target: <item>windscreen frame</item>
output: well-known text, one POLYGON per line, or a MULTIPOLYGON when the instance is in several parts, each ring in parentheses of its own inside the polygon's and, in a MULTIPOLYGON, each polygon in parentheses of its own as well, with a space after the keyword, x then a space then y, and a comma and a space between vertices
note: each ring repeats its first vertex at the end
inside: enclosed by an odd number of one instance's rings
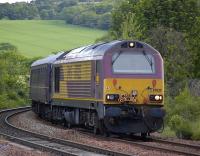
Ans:
MULTIPOLYGON (((122 51, 113 53, 112 56, 112 74, 120 74, 129 75, 146 74, 155 74, 156 72, 156 63, 154 55, 150 53, 146 53, 145 51, 130 51, 126 50, 128 51, 122 51), (121 71, 115 71, 114 66, 117 62, 118 63, 118 70, 120 70, 119 68, 121 68, 121 71), (147 70, 146 71, 145 73, 145 68, 151 68, 147 70), (128 60, 129 58, 134 59, 132 60, 128 60), (135 66, 135 72, 132 68, 134 68, 135 66), (128 66, 124 68, 123 66, 127 66, 126 65, 128 66), (140 59, 140 61, 136 60, 139 59, 140 59), (121 62, 119 62, 120 60, 121 58, 121 62), (126 60, 122 60, 125 59, 126 59, 126 60), (132 61, 134 62, 129 62, 132 61), (131 70, 132 69, 132 73, 131 70), (151 71, 152 69, 152 73, 151 71), (128 56, 130 57, 127 57, 128 56), (130 64, 127 64, 128 63, 130 64), (140 68, 142 69, 139 69, 140 68)), ((117 70, 117 65, 116 68, 117 70)))

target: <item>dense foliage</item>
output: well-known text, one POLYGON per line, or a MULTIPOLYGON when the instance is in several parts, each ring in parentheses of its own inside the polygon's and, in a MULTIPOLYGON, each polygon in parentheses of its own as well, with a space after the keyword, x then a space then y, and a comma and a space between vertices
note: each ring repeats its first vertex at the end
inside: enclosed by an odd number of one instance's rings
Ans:
POLYGON ((14 4, 4 3, 0 4, 0 19, 9 19, 13 20, 20 19, 30 19, 61 20, 65 20, 67 24, 72 24, 84 26, 94 28, 107 29, 110 27, 111 21, 111 11, 113 7, 114 3, 114 0, 92 0, 94 1, 86 0, 34 0, 29 3, 24 2, 12 3, 14 4))
POLYGON ((200 4, 198 0, 186 0, 188 1, 178 0, 123 0, 120 5, 116 6, 112 14, 112 25, 108 34, 101 39, 106 41, 116 39, 132 39, 145 41, 154 47, 159 50, 164 59, 165 65, 165 84, 166 88, 165 101, 167 113, 166 122, 168 127, 170 128, 180 137, 200 139, 200 115, 200 98, 194 96, 200 96, 200 94, 191 94, 194 89, 193 87, 197 88, 198 83, 191 85, 187 85, 194 80, 199 82, 200 74, 200 51, 199 53, 200 45, 200 4))
POLYGON ((179 95, 174 98, 168 97, 167 98, 165 101, 165 108, 167 112, 166 121, 167 125, 171 128, 179 138, 184 138, 189 139, 191 138, 196 140, 200 140, 200 97, 198 97, 192 96, 188 88, 184 88, 179 95))
POLYGON ((14 46, 7 43, 0 43, 0 94, 0 109, 12 107, 16 107, 20 105, 24 105, 28 104, 28 85, 29 71, 29 67, 32 61, 31 59, 28 59, 21 55, 17 53, 17 48, 14 46))

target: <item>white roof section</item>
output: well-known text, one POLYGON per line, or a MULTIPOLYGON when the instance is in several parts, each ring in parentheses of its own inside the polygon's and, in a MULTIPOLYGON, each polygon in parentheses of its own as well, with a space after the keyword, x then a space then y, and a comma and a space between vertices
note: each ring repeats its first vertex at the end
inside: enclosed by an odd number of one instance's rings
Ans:
POLYGON ((53 63, 55 62, 57 58, 63 54, 65 52, 60 52, 56 54, 53 54, 47 57, 36 61, 32 63, 31 67, 32 67, 44 64, 53 63))
POLYGON ((111 48, 118 43, 122 41, 112 41, 114 42, 104 43, 100 43, 92 45, 81 47, 73 50, 68 53, 67 53, 60 59, 54 62, 54 64, 66 63, 71 62, 81 61, 92 60, 98 60, 102 59, 107 50, 111 48))

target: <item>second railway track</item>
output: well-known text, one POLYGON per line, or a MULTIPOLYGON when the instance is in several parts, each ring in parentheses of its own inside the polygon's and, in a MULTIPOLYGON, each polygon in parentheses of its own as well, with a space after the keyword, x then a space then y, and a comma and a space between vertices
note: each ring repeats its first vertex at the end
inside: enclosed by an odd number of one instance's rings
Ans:
POLYGON ((0 135, 1 135, 11 140, 22 144, 28 146, 42 150, 52 152, 58 155, 62 155, 77 156, 81 155, 82 156, 101 156, 105 155, 118 156, 129 156, 131 155, 121 153, 119 152, 115 152, 108 150, 94 147, 66 140, 59 139, 35 133, 16 127, 8 122, 9 118, 19 113, 24 112, 30 110, 30 107, 25 107, 23 108, 13 109, 1 111, 0 114, 0 135))

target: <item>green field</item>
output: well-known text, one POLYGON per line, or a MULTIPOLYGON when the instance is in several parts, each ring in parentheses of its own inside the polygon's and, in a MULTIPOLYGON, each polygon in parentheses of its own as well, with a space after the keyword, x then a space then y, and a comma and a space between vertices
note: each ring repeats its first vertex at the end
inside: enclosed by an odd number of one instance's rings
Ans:
POLYGON ((66 25, 64 21, 54 20, 12 20, 14 21, 8 20, 0 20, 0 42, 7 42, 17 46, 19 52, 26 56, 30 57, 39 56, 45 56, 53 52, 59 52, 57 51, 67 50, 81 46, 89 44, 94 43, 96 39, 104 35, 105 31, 87 28, 71 25, 66 25))

